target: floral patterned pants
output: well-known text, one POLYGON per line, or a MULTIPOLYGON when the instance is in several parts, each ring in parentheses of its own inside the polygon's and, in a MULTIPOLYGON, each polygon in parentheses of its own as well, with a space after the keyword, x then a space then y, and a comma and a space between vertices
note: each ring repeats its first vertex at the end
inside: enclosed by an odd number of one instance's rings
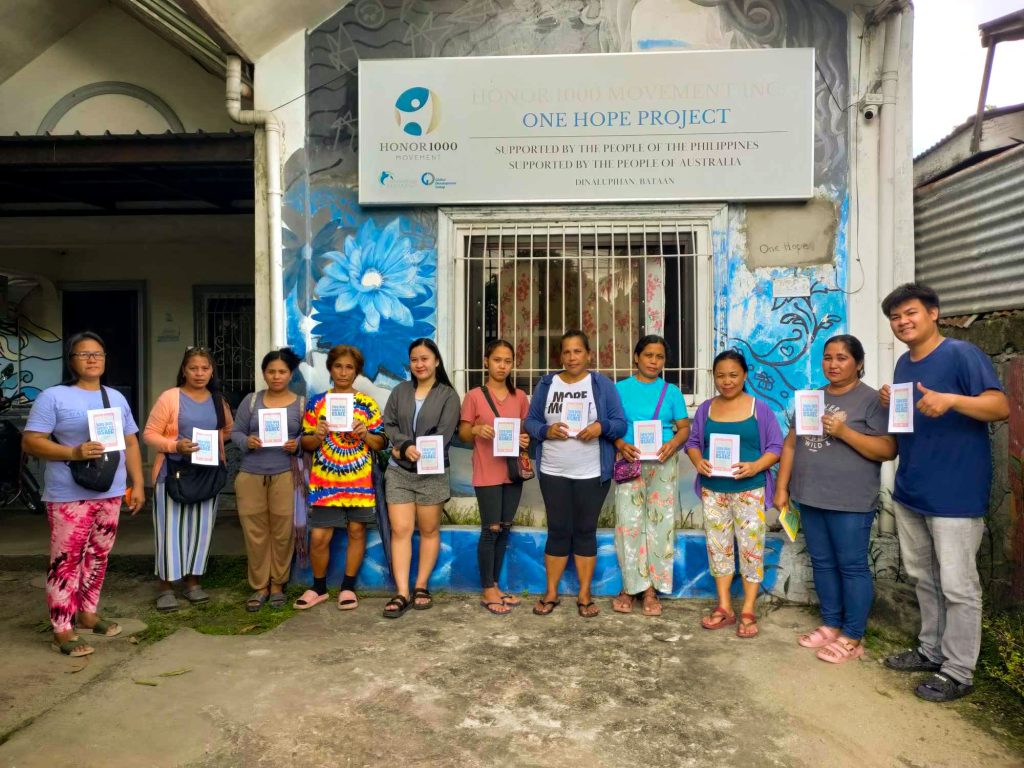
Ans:
POLYGON ((671 593, 674 557, 675 519, 678 506, 678 455, 665 462, 643 461, 640 476, 628 482, 616 484, 614 497, 616 514, 615 545, 622 576, 623 590, 630 594, 638 594, 653 586, 658 592, 671 593))
POLYGON ((764 487, 751 490, 733 493, 721 493, 702 488, 702 497, 709 564, 712 575, 716 577, 732 575, 735 571, 734 541, 738 543, 741 575, 746 582, 759 583, 763 580, 763 558, 766 528, 764 509, 765 499, 764 487))
POLYGON ((107 566, 109 553, 113 546, 117 529, 122 497, 118 496, 113 498, 70 502, 48 502, 46 506, 51 531, 50 548, 50 563, 47 576, 46 589, 50 618, 55 633, 71 631, 77 612, 96 613, 107 566))

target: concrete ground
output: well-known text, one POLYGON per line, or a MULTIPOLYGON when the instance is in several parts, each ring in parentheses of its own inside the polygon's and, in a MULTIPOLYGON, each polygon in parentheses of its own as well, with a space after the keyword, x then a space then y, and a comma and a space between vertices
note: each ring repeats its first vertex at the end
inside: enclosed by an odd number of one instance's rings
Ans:
MULTIPOLYGON (((32 570, 0 570, 0 638, 7 662, 0 666, 1 766, 432 766, 738 766, 1021 766, 1024 760, 961 718, 953 708, 919 702, 911 693, 913 679, 884 670, 877 659, 836 667, 819 662, 794 642, 798 631, 811 627, 811 617, 800 608, 764 609, 761 637, 751 641, 699 628, 700 601, 672 601, 660 619, 613 614, 606 599, 596 620, 579 619, 569 596, 550 618, 533 617, 527 604, 506 618, 487 615, 471 596, 439 596, 435 608, 391 620, 381 618, 382 598, 365 598, 357 611, 341 613, 328 602, 260 636, 211 636, 184 629, 151 646, 133 645, 127 637, 96 641, 98 651, 86 662, 59 657, 49 649, 43 593, 32 570)), ((105 603, 127 616, 151 599, 152 584, 114 573, 105 590, 105 603)))

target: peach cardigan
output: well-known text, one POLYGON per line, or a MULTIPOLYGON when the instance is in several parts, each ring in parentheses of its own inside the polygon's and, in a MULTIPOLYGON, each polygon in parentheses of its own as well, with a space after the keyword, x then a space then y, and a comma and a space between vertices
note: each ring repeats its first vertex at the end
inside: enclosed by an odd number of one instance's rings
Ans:
MULTIPOLYGON (((176 444, 179 438, 178 431, 179 401, 180 388, 175 387, 165 391, 159 396, 148 417, 143 435, 144 442, 158 452, 152 466, 152 483, 156 484, 160 469, 165 459, 165 453, 176 453, 176 444)), ((225 423, 220 435, 220 455, 223 461, 225 439, 229 437, 234 423, 230 408, 224 400, 225 423)))

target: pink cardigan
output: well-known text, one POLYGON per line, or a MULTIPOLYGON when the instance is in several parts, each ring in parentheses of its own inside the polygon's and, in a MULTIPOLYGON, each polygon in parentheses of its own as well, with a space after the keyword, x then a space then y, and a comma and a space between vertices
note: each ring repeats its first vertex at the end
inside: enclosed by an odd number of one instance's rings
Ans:
MULTIPOLYGON (((175 387, 165 391, 159 396, 148 417, 143 434, 144 443, 159 452, 153 462, 152 481, 155 485, 166 453, 176 453, 176 444, 180 438, 178 434, 179 400, 180 388, 175 387)), ((220 456, 224 457, 224 443, 232 431, 233 421, 230 408, 224 400, 225 424, 220 435, 220 456)))

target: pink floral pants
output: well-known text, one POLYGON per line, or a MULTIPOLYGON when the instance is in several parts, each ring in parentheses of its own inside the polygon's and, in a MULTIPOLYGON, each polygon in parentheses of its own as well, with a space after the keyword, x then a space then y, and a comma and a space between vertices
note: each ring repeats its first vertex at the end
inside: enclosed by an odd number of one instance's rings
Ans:
POLYGON ((70 502, 48 502, 46 506, 51 531, 50 548, 50 563, 46 583, 47 599, 51 622, 55 633, 72 631, 77 612, 96 613, 107 566, 109 553, 113 546, 117 529, 122 497, 118 496, 113 498, 70 502))

